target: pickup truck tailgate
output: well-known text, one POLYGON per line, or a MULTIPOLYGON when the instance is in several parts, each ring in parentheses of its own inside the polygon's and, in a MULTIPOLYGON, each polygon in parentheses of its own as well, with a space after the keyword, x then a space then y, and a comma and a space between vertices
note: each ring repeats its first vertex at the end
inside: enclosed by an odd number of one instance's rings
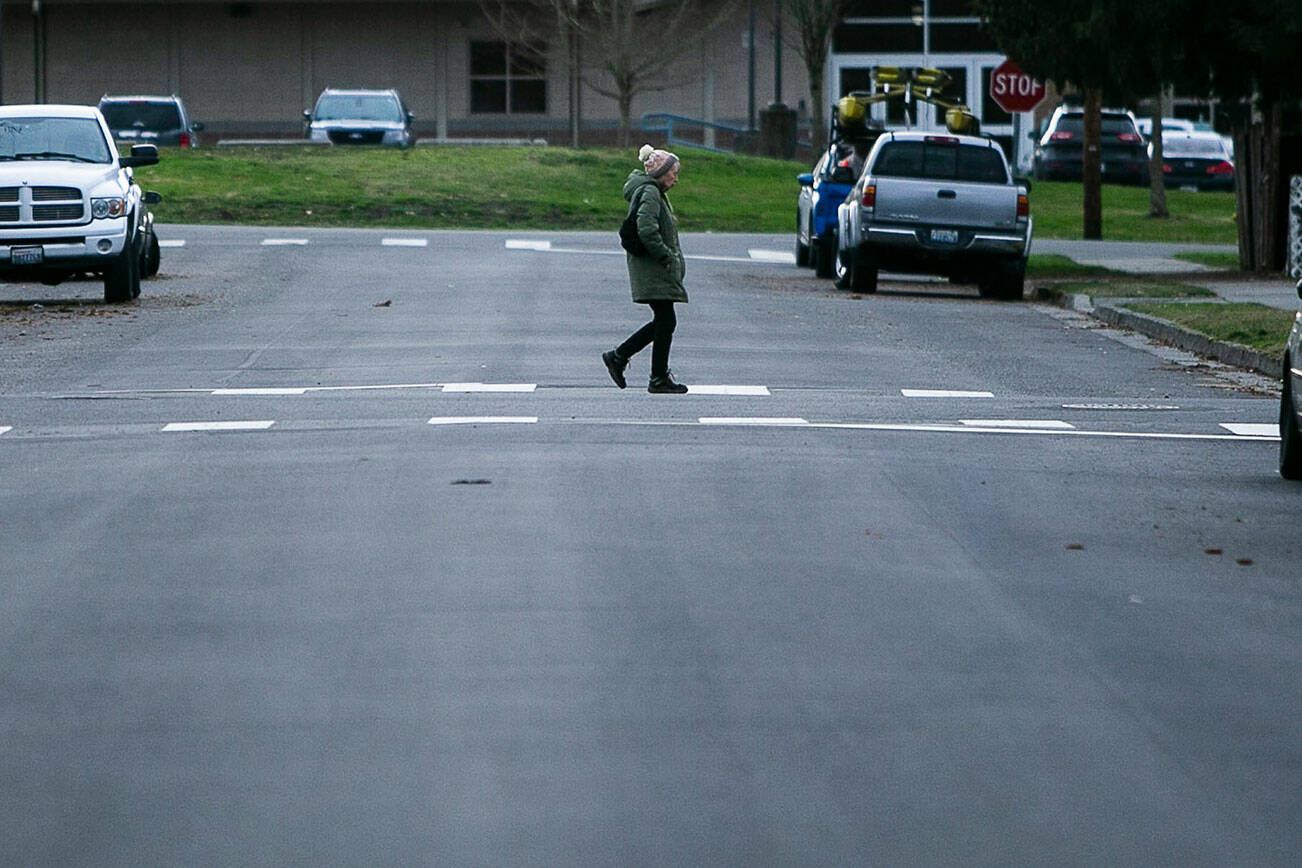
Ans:
POLYGON ((1017 221, 1018 187, 1005 184, 971 183, 959 181, 918 180, 897 177, 880 177, 872 180, 876 183, 876 220, 880 222, 915 224, 922 226, 980 227, 987 229, 1015 228, 1017 221))

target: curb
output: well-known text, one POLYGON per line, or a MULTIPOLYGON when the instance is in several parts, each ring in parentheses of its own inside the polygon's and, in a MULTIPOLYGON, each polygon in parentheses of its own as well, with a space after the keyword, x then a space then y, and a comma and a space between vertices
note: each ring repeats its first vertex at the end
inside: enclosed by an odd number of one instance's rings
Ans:
POLYGON ((1230 365, 1251 370, 1273 379, 1280 378, 1282 360, 1242 345, 1216 340, 1161 319, 1127 310, 1113 302, 1096 302, 1088 295, 1064 292, 1047 287, 1035 287, 1030 295, 1033 300, 1047 303, 1086 314, 1109 325, 1128 329, 1183 350, 1230 365))

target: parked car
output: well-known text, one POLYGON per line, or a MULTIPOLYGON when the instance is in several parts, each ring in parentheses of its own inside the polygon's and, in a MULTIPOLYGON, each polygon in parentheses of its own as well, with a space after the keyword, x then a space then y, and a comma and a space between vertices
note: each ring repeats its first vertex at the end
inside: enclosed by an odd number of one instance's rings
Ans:
MULTIPOLYGON (((1286 346, 1282 377, 1283 382, 1280 410, 1280 435, 1279 472, 1285 479, 1302 480, 1302 308, 1295 318, 1286 346)), ((1302 281, 1298 281, 1297 288, 1299 299, 1302 300, 1302 281)))
POLYGON ((944 276, 957 283, 977 282, 982 298, 1020 299, 1023 294, 1025 270, 1033 229, 1029 203, 1029 182, 1014 179, 1002 149, 993 140, 983 137, 910 131, 883 133, 869 153, 863 173, 839 209, 839 241, 838 286, 862 292, 875 292, 879 269, 944 276))
POLYGON ((1162 137, 1163 164, 1164 182, 1166 186, 1232 191, 1235 183, 1235 168, 1231 156, 1221 136, 1213 132, 1180 131, 1169 133, 1164 131, 1162 137))
POLYGON ((164 146, 196 147, 200 144, 198 134, 204 127, 202 123, 192 121, 181 98, 175 95, 164 96, 150 95, 106 95, 99 100, 98 107, 104 116, 115 140, 124 143, 143 143, 164 146))
POLYGON ((130 156, 120 156, 105 119, 96 107, 64 105, 0 105, 0 274, 10 278, 56 284, 76 274, 91 273, 103 278, 105 302, 123 302, 139 296, 141 277, 157 272, 158 246, 148 205, 160 200, 157 194, 145 193, 134 180, 134 169, 159 163, 155 144, 132 144, 130 156))
POLYGON ((816 276, 829 278, 834 276, 836 259, 837 208, 849 192, 862 169, 863 158, 850 143, 832 143, 811 172, 798 175, 797 179, 801 186, 797 203, 797 220, 796 257, 798 266, 814 268, 816 276))
MULTIPOLYGON (((1039 137, 1034 150, 1033 173, 1036 180, 1079 181, 1082 177, 1082 155, 1084 143, 1084 113, 1079 107, 1058 106, 1039 137)), ((1101 123, 1101 174, 1104 182, 1140 185, 1148 184, 1148 157, 1145 142, 1138 129, 1135 118, 1129 111, 1103 109, 1101 123)))
POLYGON ((305 134, 309 141, 337 144, 365 144, 409 146, 414 142, 413 128, 414 116, 407 108, 396 90, 327 89, 319 97, 313 110, 303 112, 305 134))

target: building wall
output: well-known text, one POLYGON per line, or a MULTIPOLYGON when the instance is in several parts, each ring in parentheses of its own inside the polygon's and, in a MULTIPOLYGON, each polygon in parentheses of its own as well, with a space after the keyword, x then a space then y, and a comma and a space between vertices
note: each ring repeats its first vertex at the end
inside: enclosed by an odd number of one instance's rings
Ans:
MULTIPOLYGON (((389 2, 382 0, 229 3, 194 0, 118 3, 101 0, 43 0, 37 16, 30 0, 0 5, 0 101, 92 103, 105 93, 177 93, 184 98, 192 116, 217 133, 291 135, 301 132, 301 116, 324 87, 396 87, 408 102, 422 134, 474 135, 511 131, 564 141, 569 115, 567 75, 556 45, 547 70, 547 112, 541 115, 471 114, 469 92, 469 45, 472 40, 500 40, 476 2, 389 2)), ((736 15, 663 78, 668 88, 638 96, 633 105, 634 126, 643 112, 658 111, 743 124, 747 119, 749 86, 746 3, 739 4, 736 15)), ((756 107, 762 110, 774 97, 772 4, 759 0, 756 27, 756 107)), ((613 129, 619 120, 615 101, 584 88, 581 107, 586 129, 613 129)), ((783 62, 783 101, 793 106, 806 99, 806 75, 788 37, 783 62)))

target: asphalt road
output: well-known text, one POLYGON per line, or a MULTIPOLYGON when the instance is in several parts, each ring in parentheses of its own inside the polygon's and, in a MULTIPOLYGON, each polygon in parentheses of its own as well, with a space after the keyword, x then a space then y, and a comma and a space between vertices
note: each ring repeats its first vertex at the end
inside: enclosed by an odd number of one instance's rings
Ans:
POLYGON ((672 365, 694 394, 646 395, 646 354, 630 365, 628 391, 610 385, 598 355, 640 324, 612 233, 375 232, 200 228, 164 227, 163 271, 135 304, 105 311, 94 284, 1 287, 0 404, 0 863, 78 865, 583 865, 1296 864, 1302 856, 1302 489, 1275 475, 1277 394, 1268 382, 1219 368, 1055 308, 981 301, 972 288, 888 282, 876 296, 854 297, 789 264, 789 237, 688 235, 690 305, 680 308, 672 365))

